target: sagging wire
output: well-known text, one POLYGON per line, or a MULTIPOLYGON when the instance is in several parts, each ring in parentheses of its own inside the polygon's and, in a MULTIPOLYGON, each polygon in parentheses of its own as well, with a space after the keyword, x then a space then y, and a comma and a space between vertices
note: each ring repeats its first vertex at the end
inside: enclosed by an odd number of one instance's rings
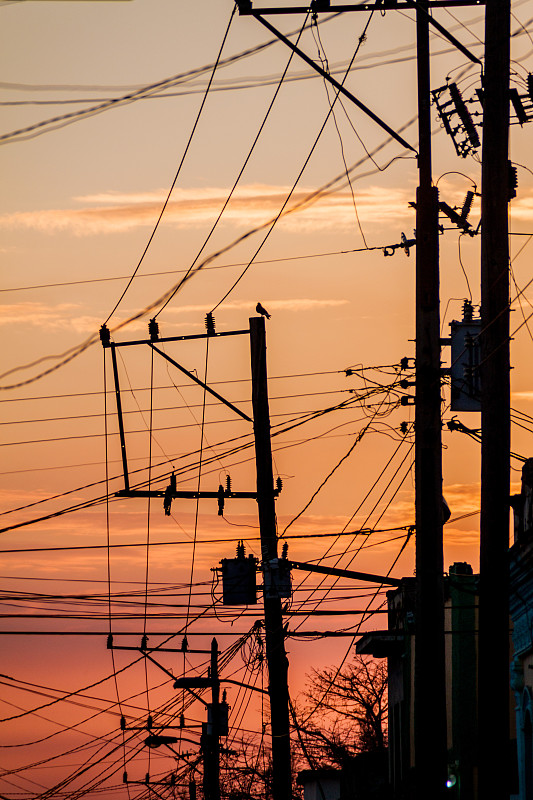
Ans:
MULTIPOLYGON (((371 510, 368 514, 362 527, 363 529, 372 514, 390 486, 412 451, 414 444, 412 444, 392 477, 371 510)), ((412 469, 412 465, 409 464, 407 471, 399 483, 394 493, 387 503, 375 524, 377 525, 400 490, 412 469)), ((370 531, 355 548, 355 552, 350 558, 344 568, 349 568, 355 559, 363 549, 369 547, 368 542, 369 538, 375 531, 370 531)), ((337 540, 336 538, 322 557, 322 559, 329 557, 337 557, 334 566, 339 564, 342 558, 350 552, 350 545, 349 543, 342 553, 335 555, 330 553, 337 540)), ((332 589, 334 589, 340 578, 335 578, 332 583, 326 590, 323 596, 315 601, 315 611, 320 602, 324 600, 332 589)), ((326 580, 325 576, 307 598, 305 602, 308 602, 311 598, 323 585, 326 580)), ((407 537, 402 536, 397 538, 406 539, 407 542, 414 530, 414 526, 407 526, 407 537)), ((303 619, 295 629, 298 630, 304 623, 307 619, 303 619)), ((351 543, 352 545, 355 541, 355 535, 351 543)), ((304 583, 305 579, 301 582, 300 586, 304 583)), ((370 491, 376 486, 376 482, 370 491)), ((391 464, 392 458, 389 461, 391 464)))
MULTIPOLYGON (((185 277, 193 270, 202 253, 205 249, 220 221, 236 189, 253 153, 269 117, 276 100, 284 82, 294 55, 291 51, 289 58, 277 85, 276 89, 250 148, 231 189, 219 213, 201 247, 187 271, 185 277)), ((167 298, 161 307, 156 313, 157 317, 163 310, 173 298, 178 289, 176 286, 176 291, 167 298)), ((298 43, 306 27, 309 14, 307 14, 297 37, 296 43, 298 43)), ((211 313, 215 311, 218 306, 215 306, 211 313)))
MULTIPOLYGON (((249 230, 201 261, 191 272, 187 274, 161 296, 144 308, 116 324, 112 330, 115 332, 140 319, 161 305, 169 296, 182 289, 186 282, 218 258, 228 252, 254 235, 271 227, 281 218, 299 212, 337 190, 333 188, 345 176, 341 174, 328 181, 318 189, 313 191, 288 209, 283 208, 277 216, 249 230)), ((31 384, 58 370, 80 355, 99 340, 99 333, 93 333, 85 340, 60 354, 42 356, 29 363, 12 368, 1 374, 0 379, 18 371, 36 366, 48 360, 60 359, 56 364, 27 379, 14 384, 0 385, 0 391, 10 390, 31 384)), ((390 136, 372 150, 372 155, 376 154, 391 142, 390 136)), ((417 121, 415 115, 397 130, 401 133, 417 121)), ((366 156, 350 166, 350 174, 364 163, 370 157, 366 156)), ((379 247, 370 249, 393 250, 397 247, 404 247, 404 243, 387 248, 379 247)), ((388 168, 392 163, 403 156, 398 156, 391 159, 384 169, 388 168)), ((374 173, 369 172, 358 174, 357 180, 374 173)), ((245 274, 251 263, 250 261, 241 275, 245 274)), ((404 156, 411 159, 415 156, 404 156)))
MULTIPOLYGON (((342 161, 344 165, 346 178, 350 189, 356 220, 365 248, 368 249, 368 245, 365 236, 361 223, 357 207, 352 181, 351 181, 346 160, 343 141, 337 119, 330 96, 330 89, 327 80, 323 77, 323 84, 325 89, 327 100, 332 112, 332 116, 339 141, 342 161)), ((330 73, 329 63, 321 37, 318 22, 318 15, 315 11, 313 15, 313 22, 311 27, 318 53, 318 57, 325 72, 330 73)), ((366 39, 366 32, 370 24, 372 18, 373 12, 372 12, 360 37, 358 46, 359 48, 366 39)), ((338 100, 346 115, 349 119, 341 99, 339 96, 338 100)))
POLYGON ((309 500, 306 504, 296 516, 292 518, 290 522, 286 525, 283 531, 277 539, 282 539, 289 528, 309 507, 315 498, 341 465, 348 458, 367 432, 370 426, 370 422, 357 434, 354 441, 350 446, 348 450, 341 458, 323 480, 311 496, 309 500))
MULTIPOLYGON (((343 667, 349 655, 362 626, 363 622, 370 618, 375 611, 383 607, 387 600, 384 600, 376 610, 370 608, 375 597, 377 597, 381 587, 375 593, 373 598, 368 603, 366 609, 358 623, 354 626, 356 629, 351 639, 350 643, 327 688, 306 717, 304 723, 308 721, 315 712, 323 703, 330 689, 343 667)), ((388 577, 406 546, 411 536, 411 531, 407 537, 392 565, 387 571, 386 576, 388 577)))
MULTIPOLYGON (((267 241, 279 220, 285 216, 300 208, 305 207, 306 201, 298 203, 286 211, 286 208, 303 174, 306 169, 326 127, 330 117, 333 113, 335 103, 340 94, 340 88, 338 88, 329 110, 321 126, 313 144, 297 176, 280 209, 274 218, 260 228, 267 231, 252 256, 247 265, 225 294, 211 310, 212 313, 226 300, 240 282, 251 266, 267 241)), ((361 45, 361 40, 351 59, 347 69, 341 82, 342 87, 346 80, 361 45)), ((309 197, 310 201, 313 196, 317 198, 316 193, 312 193, 309 197)), ((372 10, 367 25, 367 27, 374 12, 372 10)), ((347 172, 348 180, 353 167, 347 172)), ((344 181, 344 174, 337 178, 336 183, 341 177, 344 181)), ((323 196, 321 189, 319 194, 323 196)))
POLYGON ((199 122, 224 48, 236 10, 234 6, 221 44, 217 58, 213 67, 209 81, 205 91, 194 123, 184 151, 173 180, 152 232, 137 264, 125 288, 104 323, 105 325, 113 315, 122 301, 142 264, 158 229, 169 202, 171 196, 179 177, 199 122))

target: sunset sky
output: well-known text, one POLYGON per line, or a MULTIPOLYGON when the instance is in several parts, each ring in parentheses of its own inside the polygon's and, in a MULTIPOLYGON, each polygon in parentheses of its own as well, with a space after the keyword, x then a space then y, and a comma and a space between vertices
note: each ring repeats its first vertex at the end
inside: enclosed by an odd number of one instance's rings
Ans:
MULTIPOLYGON (((92 0, 6 0, 1 3, 0 241, 3 354, 0 382, 2 441, 2 715, 0 793, 5 797, 129 797, 121 779, 125 763, 131 780, 168 775, 176 762, 158 751, 148 760, 142 732, 119 732, 120 713, 135 727, 156 711, 164 721, 181 712, 182 697, 164 672, 144 663, 138 650, 113 652, 105 648, 110 625, 117 644, 137 648, 145 631, 153 647, 167 639, 178 648, 186 627, 190 646, 206 650, 214 634, 224 652, 259 619, 261 607, 222 608, 211 570, 244 539, 248 552, 259 554, 256 501, 232 499, 219 518, 215 500, 176 500, 165 517, 161 500, 116 499, 123 484, 110 360, 97 335, 106 320, 116 343, 147 338, 148 319, 156 315, 162 337, 203 333, 205 314, 214 309, 217 331, 245 330, 259 300, 268 309, 267 336, 275 475, 284 481, 277 504, 278 526, 293 558, 399 577, 413 575, 414 541, 406 529, 413 524, 413 406, 400 406, 399 378, 412 379, 413 368, 400 374, 400 358, 414 355, 414 254, 395 246, 413 237, 417 158, 345 99, 331 107, 335 92, 252 18, 233 15, 232 0, 92 0), (76 695, 47 706, 65 691, 76 695)), ((255 490, 252 427, 144 346, 118 349, 131 479, 163 490, 175 469, 180 488, 215 491, 230 473, 234 491, 255 490)), ((416 73, 413 12, 327 14, 301 32, 299 46, 341 80, 355 55, 345 86, 416 149, 416 73)), ((510 154, 518 170, 518 196, 510 205, 512 269, 511 290, 513 453, 532 456, 533 406, 530 243, 533 236, 533 182, 530 127, 512 124, 510 154)), ((290 632, 386 628, 383 588, 295 573, 290 632), (306 616, 319 610, 376 611, 375 615, 306 616)), ((479 442, 449 429, 449 386, 443 386, 444 494, 453 515, 446 526, 444 563, 478 562, 479 442)), ((191 372, 207 383, 250 415, 249 338, 233 337, 165 345, 165 351, 191 372)), ((469 298, 479 310, 479 237, 465 236, 444 217, 441 244, 441 336, 469 298)), ((443 201, 460 207, 468 190, 480 191, 480 153, 459 159, 433 108, 434 179, 443 201)), ((296 701, 310 669, 338 664, 353 647, 349 636, 325 639, 288 638, 291 693, 296 701)), ((468 101, 480 85, 480 71, 433 30, 432 88, 455 80, 468 101)), ((513 2, 512 85, 526 96, 528 71, 533 71, 533 0, 513 2)), ((434 11, 438 20, 480 58, 483 54, 483 10, 460 8, 434 11)), ((239 742, 239 729, 261 730, 261 702, 231 686, 232 741, 239 742)), ((248 643, 224 667, 224 675, 266 687, 266 676, 247 668, 248 643)), ((202 670, 207 657, 166 654, 159 661, 175 675, 202 670)), ((305 19, 300 15, 271 18, 295 42, 305 19)), ((464 426, 478 429, 478 413, 457 413, 464 426)), ((204 719, 198 702, 185 711, 189 722, 204 719)), ((512 482, 519 486, 521 461, 513 458, 512 482)), ((469 221, 479 223, 480 198, 476 195, 469 221)), ((480 105, 468 105, 479 125, 480 105)))

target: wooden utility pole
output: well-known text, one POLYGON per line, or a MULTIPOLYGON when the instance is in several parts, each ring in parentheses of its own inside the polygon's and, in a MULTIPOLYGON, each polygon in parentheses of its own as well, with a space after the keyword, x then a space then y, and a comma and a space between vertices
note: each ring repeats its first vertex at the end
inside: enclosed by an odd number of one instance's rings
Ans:
MULTIPOLYGON (((252 399, 257 478, 257 496, 263 570, 265 576, 278 558, 269 410, 267 382, 265 317, 254 317, 249 319, 250 325, 252 399)), ((288 680, 288 662, 285 649, 281 600, 279 596, 271 596, 264 590, 265 641, 268 671, 272 744, 272 762, 273 770, 272 793, 275 800, 289 800, 292 796, 288 680)))
POLYGON ((509 330, 508 167, 510 42, 510 0, 489 0, 486 5, 482 164, 481 293, 481 309, 482 323, 480 364, 482 412, 479 637, 478 670, 479 774, 479 797, 509 798, 510 761, 509 756, 509 584, 508 572, 510 470, 510 383, 509 330))
POLYGON ((416 368, 415 447, 416 593, 414 732, 416 797, 441 798, 445 792, 447 765, 443 571, 442 470, 439 277, 438 193, 432 182, 431 122, 430 109, 430 64, 428 3, 424 0, 418 4, 416 15, 417 39, 417 68, 419 153, 418 157, 419 179, 416 207, 416 368))
POLYGON ((220 683, 218 669, 218 646, 216 638, 213 638, 211 645, 210 667, 211 695, 211 703, 208 709, 208 720, 202 733, 202 746, 204 767, 203 776, 203 787, 205 800, 220 800, 220 683))

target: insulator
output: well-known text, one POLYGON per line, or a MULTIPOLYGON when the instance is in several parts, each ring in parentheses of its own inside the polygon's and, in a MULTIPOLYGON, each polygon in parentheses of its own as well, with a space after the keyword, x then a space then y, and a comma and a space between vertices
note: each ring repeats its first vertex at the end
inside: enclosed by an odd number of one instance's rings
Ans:
POLYGON ((145 783, 148 784, 149 784, 150 780, 150 776, 149 773, 146 773, 145 778, 145 783))
POLYGON ((145 633, 142 638, 140 647, 141 651, 145 651, 147 648, 148 637, 145 633))
POLYGON ((400 432, 405 435, 407 434, 408 430, 408 423, 404 421, 400 425, 400 432))
POLYGON ((457 211, 444 201, 439 201, 439 210, 445 214, 453 223, 459 226, 461 225, 461 218, 457 211))
POLYGON ((123 783, 128 783, 128 774, 125 770, 123 773, 123 778, 122 776, 123 783))
POLYGON ((287 559, 288 553, 288 543, 286 542, 284 542, 282 548, 282 556, 281 554, 282 559, 287 559))
POLYGON ((276 488, 279 494, 282 490, 283 486, 283 482, 280 476, 279 475, 276 479, 276 488))
POLYGON ((231 493, 232 489, 231 481, 231 477, 228 473, 226 476, 226 491, 229 495, 231 493))
POLYGON ((179 719, 179 726, 180 728, 184 728, 185 726, 185 718, 183 713, 181 713, 179 719))
POLYGON ((165 491, 163 502, 164 512, 166 516, 171 516, 171 509, 173 497, 173 494, 170 486, 168 486, 165 491))
POLYGON ((402 357, 400 363, 400 369, 403 370, 407 370, 409 367, 409 357, 402 357))
POLYGON ((157 320, 154 318, 149 321, 148 329, 149 335, 151 341, 157 341, 159 338, 159 326, 157 320))
POLYGON ((175 495, 177 487, 177 482, 175 474, 173 473, 170 478, 170 483, 165 490, 163 503, 165 515, 170 516, 171 512, 172 501, 175 495))
POLYGON ((151 715, 149 715, 147 719, 147 726, 146 726, 148 730, 151 730, 153 726, 153 719, 151 715))
POLYGON ((533 75, 532 73, 528 73, 527 80, 527 84, 528 94, 531 101, 533 102, 533 75))
POLYGON ((464 200, 460 216, 464 223, 467 219, 471 209, 474 197, 474 192, 468 191, 464 200))
POLYGON ((171 786, 175 786, 176 784, 176 777, 175 773, 172 773, 170 777, 170 784, 171 786))
POLYGON ((205 319, 205 325, 208 336, 212 336, 216 334, 215 325, 215 321, 214 316, 212 312, 207 312, 205 319))
POLYGON ((110 344, 111 334, 105 322, 100 329, 100 338, 103 346, 105 347, 110 344))
POLYGON ((183 652, 187 652, 188 648, 188 640, 186 635, 184 635, 181 645, 181 651, 183 652))
POLYGON ((511 200, 517 196, 516 189, 518 185, 518 179, 517 168, 513 165, 511 161, 508 161, 508 199, 511 200))
POLYGON ((515 112, 518 122, 521 126, 528 121, 528 117, 525 109, 523 105, 522 100, 516 88, 512 88, 509 90, 511 103, 515 112))
POLYGON ((112 649, 113 647, 113 636, 112 634, 108 634, 107 639, 107 649, 112 649))
POLYGON ((223 517, 225 499, 224 488, 222 485, 219 485, 217 493, 218 509, 218 515, 223 517))
POLYGON ((126 721, 124 716, 121 716, 120 723, 120 727, 123 732, 126 728, 126 721))
POLYGON ((236 554, 237 558, 245 558, 245 547, 243 541, 244 540, 240 540, 237 545, 236 554))
POLYGON ((473 321, 473 313, 474 311, 472 303, 468 300, 465 299, 463 305, 463 321, 468 322, 473 321))
POLYGON ((330 0, 313 0, 310 7, 311 11, 316 12, 324 12, 330 10, 330 0))
POLYGON ((227 693, 226 689, 224 689, 222 695, 222 701, 223 703, 227 702, 227 693))
POLYGON ((348 368, 349 369, 345 369, 345 375, 348 377, 352 376, 354 373, 354 371, 352 369, 348 368))
MULTIPOLYGON (((451 83, 449 86, 450 95, 454 103, 456 112, 460 118, 469 141, 472 148, 476 149, 482 146, 469 111, 463 99, 460 91, 455 83, 451 83)), ((464 157, 469 154, 466 152, 464 157)))

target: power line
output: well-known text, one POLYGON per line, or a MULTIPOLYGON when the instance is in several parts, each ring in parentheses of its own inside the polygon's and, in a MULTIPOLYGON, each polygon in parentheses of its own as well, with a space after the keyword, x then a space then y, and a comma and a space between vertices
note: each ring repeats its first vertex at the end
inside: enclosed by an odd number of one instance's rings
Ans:
POLYGON ((221 58, 223 49, 224 48, 237 7, 234 5, 230 17, 221 45, 199 108, 183 153, 176 172, 158 217, 140 258, 125 288, 113 308, 104 322, 105 325, 113 315, 122 301, 142 264, 155 236, 165 212, 187 156, 208 97, 212 82, 221 58))
MULTIPOLYGON (((254 264, 258 265, 280 263, 317 258, 330 257, 365 252, 369 250, 382 250, 389 249, 393 246, 389 244, 368 248, 357 248, 319 253, 312 253, 296 256, 287 256, 271 259, 256 260, 254 264)), ((0 288, 0 293, 7 292, 13 292, 70 286, 82 285, 129 279, 129 275, 116 276, 50 283, 27 286, 0 288)), ((140 274, 135 277, 137 279, 164 276, 165 275, 186 274, 189 269, 174 269, 140 274)), ((237 262, 229 264, 206 266, 206 271, 211 270, 228 269, 245 266, 246 262, 237 262)))

